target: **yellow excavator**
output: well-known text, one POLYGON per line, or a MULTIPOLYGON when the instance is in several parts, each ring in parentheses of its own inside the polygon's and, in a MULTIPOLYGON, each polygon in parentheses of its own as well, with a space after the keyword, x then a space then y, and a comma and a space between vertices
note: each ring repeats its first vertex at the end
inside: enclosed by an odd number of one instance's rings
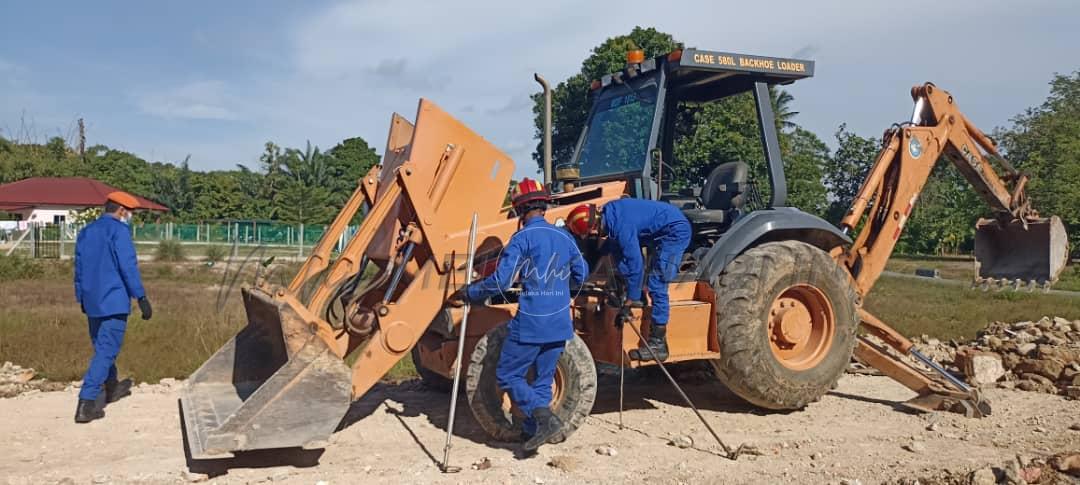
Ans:
MULTIPOLYGON (((813 76, 813 61, 681 48, 653 59, 633 51, 625 68, 592 83, 590 113, 571 159, 553 168, 550 157, 550 91, 543 82, 549 105, 544 178, 555 194, 546 217, 558 226, 575 205, 632 197, 667 201, 680 207, 691 221, 694 235, 679 278, 670 286, 669 362, 710 361, 721 383, 752 404, 769 409, 799 409, 823 396, 841 376, 853 355, 918 393, 909 405, 922 410, 951 410, 977 417, 991 412, 988 404, 970 387, 912 349, 911 343, 860 306, 881 274, 926 181, 939 159, 953 163, 991 208, 992 218, 977 222, 978 278, 1011 285, 1051 285, 1063 269, 1068 251, 1064 227, 1058 217, 1040 218, 1025 192, 1027 177, 1001 157, 994 144, 959 111, 953 96, 929 83, 913 88, 914 110, 911 119, 886 131, 881 150, 859 194, 838 227, 786 204, 786 184, 769 89, 813 76), (754 98, 769 181, 755 184, 746 162, 719 163, 695 190, 665 191, 665 173, 674 164, 675 114, 681 103, 705 103, 747 92, 754 98), (924 361, 932 372, 908 365, 901 355, 924 361), (872 341, 858 333, 860 327, 881 340, 872 341), (756 191, 768 187, 767 201, 756 191)), ((425 384, 449 390, 457 359, 461 358, 468 404, 479 424, 494 440, 517 440, 522 419, 495 382, 494 371, 507 323, 517 308, 514 291, 469 310, 464 353, 457 350, 465 310, 444 303, 471 276, 487 275, 518 223, 504 200, 515 165, 511 158, 428 100, 421 100, 413 123, 394 114, 382 162, 365 176, 288 287, 260 281, 241 290, 249 323, 189 378, 180 398, 186 442, 194 459, 221 457, 243 450, 288 447, 322 448, 354 400, 361 398, 398 360, 411 356, 425 384), (366 212, 357 232, 337 255, 332 248, 361 208, 366 212), (476 215, 475 245, 469 246, 470 221, 476 215)), ((565 438, 589 415, 597 391, 595 362, 634 367, 656 364, 625 358, 649 328, 649 307, 636 309, 628 325, 617 325, 619 283, 606 259, 592 257, 594 270, 571 304, 576 332, 558 363, 551 407, 565 424, 565 438)))

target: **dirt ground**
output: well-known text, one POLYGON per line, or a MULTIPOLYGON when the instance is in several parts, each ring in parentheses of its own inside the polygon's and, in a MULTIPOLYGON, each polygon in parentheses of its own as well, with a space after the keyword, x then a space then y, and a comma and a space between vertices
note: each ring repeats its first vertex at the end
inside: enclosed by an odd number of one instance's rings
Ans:
POLYGON ((743 403, 719 385, 698 378, 686 385, 687 391, 728 444, 752 443, 763 455, 745 456, 734 462, 713 454, 718 446, 665 382, 642 378, 632 379, 626 390, 625 430, 618 430, 617 388, 609 378, 602 381, 598 401, 587 423, 565 443, 545 446, 532 459, 515 459, 512 445, 488 442, 462 400, 451 461, 464 469, 458 474, 440 474, 436 464, 442 456, 448 410, 446 394, 430 391, 416 381, 393 385, 381 384, 353 406, 326 451, 279 450, 246 454, 234 459, 196 462, 185 459, 177 402, 180 384, 143 386, 131 396, 107 407, 107 418, 84 426, 72 423, 76 390, 32 393, 0 401, 0 477, 12 484, 67 483, 177 483, 208 480, 213 483, 511 483, 534 484, 579 483, 876 483, 932 476, 946 469, 959 474, 1016 459, 1017 454, 1035 458, 1080 448, 1080 431, 1068 429, 1080 421, 1080 403, 1052 395, 1006 390, 987 391, 995 406, 992 417, 976 420, 949 414, 914 415, 895 406, 913 394, 885 377, 847 375, 833 392, 801 412, 764 413, 743 403), (694 442, 692 449, 668 445, 668 438, 687 434, 694 442), (479 471, 471 466, 487 458, 491 467, 479 471))

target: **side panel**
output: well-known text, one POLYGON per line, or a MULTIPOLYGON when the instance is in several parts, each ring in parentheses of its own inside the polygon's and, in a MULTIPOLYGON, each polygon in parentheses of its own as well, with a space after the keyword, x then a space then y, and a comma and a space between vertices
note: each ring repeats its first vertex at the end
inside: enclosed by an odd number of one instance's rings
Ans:
POLYGON ((783 239, 796 239, 805 241, 827 251, 836 246, 851 244, 851 240, 837 228, 820 218, 794 208, 782 207, 773 209, 754 211, 737 221, 706 254, 699 266, 698 280, 708 280, 720 273, 733 259, 760 240, 768 238, 770 234, 784 233, 783 239))

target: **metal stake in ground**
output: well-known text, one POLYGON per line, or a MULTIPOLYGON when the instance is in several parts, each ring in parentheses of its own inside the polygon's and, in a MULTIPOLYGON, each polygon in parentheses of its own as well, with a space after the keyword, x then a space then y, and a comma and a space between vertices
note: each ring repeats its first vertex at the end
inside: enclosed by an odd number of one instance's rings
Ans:
MULTIPOLYGON (((456 473, 460 471, 460 467, 453 467, 449 465, 449 458, 451 447, 451 439, 454 425, 460 378, 460 370, 464 348, 468 317, 471 305, 465 298, 464 312, 459 332, 459 341, 454 366, 454 376, 450 402, 450 408, 447 426, 447 433, 444 451, 444 457, 441 467, 442 473, 456 473)), ((465 279, 467 288, 472 282, 472 278, 478 218, 477 213, 473 212, 468 242, 468 248, 465 279)))
POLYGON ((680 386, 666 369, 663 363, 657 358, 654 349, 647 342, 635 324, 631 323, 628 325, 632 328, 648 351, 650 355, 687 405, 690 406, 698 418, 722 448, 729 459, 736 460, 744 449, 743 444, 733 450, 727 445, 722 440, 710 425, 680 386))

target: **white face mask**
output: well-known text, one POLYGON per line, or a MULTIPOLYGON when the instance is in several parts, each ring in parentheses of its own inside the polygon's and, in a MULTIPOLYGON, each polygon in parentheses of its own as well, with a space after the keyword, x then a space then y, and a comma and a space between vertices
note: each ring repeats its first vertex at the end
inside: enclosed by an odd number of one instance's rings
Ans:
POLYGON ((128 225, 130 225, 132 219, 132 215, 130 212, 126 212, 126 214, 119 220, 124 223, 128 225))

